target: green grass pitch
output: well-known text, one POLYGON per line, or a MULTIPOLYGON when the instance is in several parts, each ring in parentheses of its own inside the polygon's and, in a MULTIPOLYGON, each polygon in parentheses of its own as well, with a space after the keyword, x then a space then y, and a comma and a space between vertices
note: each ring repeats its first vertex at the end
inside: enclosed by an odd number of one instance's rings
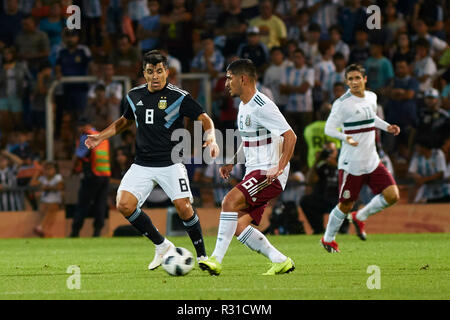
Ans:
MULTIPOLYGON (((162 268, 152 271, 146 269, 154 253, 153 245, 145 238, 15 239, 0 239, 0 299, 151 299, 178 300, 193 299, 214 300, 218 299, 259 300, 342 299, 450 299, 450 234, 398 234, 394 235, 370 235, 365 243, 353 235, 339 235, 338 240, 342 253, 329 255, 319 244, 320 236, 270 236, 270 241, 284 253, 294 259, 297 269, 289 274, 270 277, 260 275, 269 268, 268 260, 263 256, 251 251, 234 239, 224 260, 222 275, 214 277, 196 267, 185 277, 170 277, 162 268), (66 281, 71 275, 66 270, 72 265, 79 266, 81 288, 69 290, 66 281), (366 286, 369 278, 375 274, 367 270, 372 264, 379 268, 380 289, 370 289, 366 286)), ((171 237, 174 244, 195 252, 188 237, 171 237)), ((215 243, 215 237, 205 237, 207 252, 211 253, 215 243)))

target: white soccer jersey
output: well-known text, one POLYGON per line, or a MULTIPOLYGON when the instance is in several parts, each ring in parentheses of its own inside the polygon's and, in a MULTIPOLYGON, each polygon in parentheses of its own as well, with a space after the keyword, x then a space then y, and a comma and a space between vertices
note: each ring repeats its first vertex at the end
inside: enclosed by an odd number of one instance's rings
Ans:
POLYGON ((281 156, 282 134, 291 129, 288 123, 275 104, 265 95, 258 91, 247 104, 240 102, 237 122, 243 145, 243 148, 246 160, 246 174, 256 170, 266 170, 277 165, 281 156))
POLYGON ((361 98, 354 95, 348 90, 345 94, 335 101, 325 126, 325 134, 344 141, 339 158, 338 168, 344 170, 353 175, 359 175, 371 173, 380 164, 380 159, 376 150, 375 139, 375 132, 376 128, 386 131, 389 124, 381 119, 376 115, 377 107, 377 97, 375 93, 369 91, 365 91, 365 97, 361 98), (360 143, 356 147, 349 145, 346 141, 346 136, 352 136, 354 140, 360 143), (338 131, 340 127, 342 132, 338 131))

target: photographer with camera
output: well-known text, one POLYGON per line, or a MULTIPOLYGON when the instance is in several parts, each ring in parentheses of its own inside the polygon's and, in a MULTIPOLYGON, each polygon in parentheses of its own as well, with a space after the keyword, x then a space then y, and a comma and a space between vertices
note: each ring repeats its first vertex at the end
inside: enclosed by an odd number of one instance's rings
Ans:
MULTIPOLYGON (((313 234, 321 234, 325 231, 324 226, 323 215, 331 212, 338 198, 338 174, 337 161, 339 152, 334 142, 326 142, 321 151, 316 154, 316 160, 314 166, 308 171, 306 179, 307 185, 307 195, 303 196, 300 202, 300 205, 309 223, 313 230, 313 234)), ((348 229, 348 221, 346 220, 340 229, 340 233, 347 233, 348 229)))

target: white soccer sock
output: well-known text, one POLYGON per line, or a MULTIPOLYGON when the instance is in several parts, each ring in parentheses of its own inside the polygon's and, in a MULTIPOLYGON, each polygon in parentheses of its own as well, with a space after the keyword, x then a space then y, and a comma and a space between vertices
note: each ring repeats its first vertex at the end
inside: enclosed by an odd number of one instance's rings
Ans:
POLYGON ((324 236, 324 240, 325 242, 329 242, 333 241, 346 216, 346 215, 339 209, 337 205, 330 213, 328 222, 324 236))
POLYGON ((217 261, 221 263, 225 255, 231 241, 235 233, 237 227, 238 219, 238 212, 221 212, 220 217, 220 221, 218 231, 217 239, 214 251, 212 254, 217 260, 217 261))
POLYGON ((359 210, 356 216, 357 219, 361 221, 365 221, 368 217, 388 207, 389 207, 389 205, 384 198, 383 194, 379 194, 374 197, 371 200, 365 207, 359 210))
POLYGON ((269 258, 271 262, 276 263, 280 263, 286 261, 287 257, 277 250, 260 231, 256 229, 249 225, 238 237, 237 239, 242 243, 252 250, 262 254, 268 258, 269 258))

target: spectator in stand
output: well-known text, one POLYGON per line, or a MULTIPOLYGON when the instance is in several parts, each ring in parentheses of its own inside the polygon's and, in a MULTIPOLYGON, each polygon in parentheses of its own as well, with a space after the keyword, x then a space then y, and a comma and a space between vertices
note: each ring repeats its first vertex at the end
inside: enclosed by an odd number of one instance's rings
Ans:
POLYGON ((111 178, 110 182, 114 187, 118 188, 121 180, 130 167, 133 162, 133 158, 128 148, 126 147, 119 147, 114 150, 114 157, 112 162, 111 171, 111 178))
POLYGON ((132 46, 130 39, 127 34, 123 34, 119 36, 117 50, 113 50, 109 58, 110 62, 115 66, 115 70, 116 74, 130 77, 131 81, 136 81, 140 73, 142 68, 141 63, 141 56, 140 51, 136 48, 132 46))
POLYGON ((305 54, 305 57, 309 65, 314 65, 320 61, 319 41, 321 33, 321 27, 315 23, 311 23, 308 28, 307 39, 306 41, 300 43, 299 46, 305 54))
MULTIPOLYGON (((239 105, 233 97, 229 95, 229 90, 226 90, 225 83, 226 85, 226 76, 224 75, 218 79, 212 93, 213 104, 215 107, 217 115, 215 115, 215 120, 217 120, 217 129, 221 130, 225 137, 226 129, 234 129, 236 126, 236 121, 238 110, 239 105)), ((237 56, 233 56, 228 59, 228 64, 238 58, 237 56)))
POLYGON ((96 84, 94 92, 92 92, 88 106, 82 116, 83 117, 91 120, 92 125, 100 130, 105 129, 112 121, 112 117, 110 111, 110 106, 107 99, 106 94, 105 85, 101 84, 96 84))
POLYGON ((275 47, 270 50, 270 55, 271 63, 267 70, 265 71, 263 81, 263 85, 269 88, 273 92, 274 101, 281 111, 283 112, 288 100, 288 96, 281 93, 280 89, 281 79, 286 73, 287 68, 293 66, 293 63, 285 59, 283 51, 281 47, 275 47))
POLYGON ((443 89, 442 90, 441 94, 442 102, 442 106, 445 110, 449 111, 450 109, 450 69, 447 69, 444 73, 440 78, 440 82, 443 89))
POLYGON ((429 137, 424 136, 420 136, 416 143, 416 152, 411 159, 408 171, 409 176, 414 179, 416 188, 418 189, 414 202, 438 203, 441 202, 450 202, 450 183, 444 181, 446 170, 446 160, 443 151, 432 146, 429 137))
MULTIPOLYGON (((285 94, 289 96, 287 104, 285 109, 286 113, 286 118, 295 132, 302 132, 306 126, 312 122, 313 118, 313 112, 312 89, 314 85, 314 70, 306 65, 306 60, 303 52, 301 49, 297 49, 295 53, 295 58, 294 67, 286 69, 285 75, 282 75, 280 87, 280 93, 285 94)), ((296 154, 299 154, 301 166, 306 165, 307 147, 304 138, 299 138, 297 141, 296 154)))
MULTIPOLYGON (((80 44, 80 36, 78 31, 66 29, 64 34, 65 44, 65 48, 60 50, 56 61, 55 72, 57 78, 59 79, 64 76, 88 76, 91 59, 91 53, 88 47, 80 44)), ((57 105, 56 120, 56 124, 61 123, 62 117, 64 113, 70 115, 71 121, 75 120, 83 113, 87 103, 87 99, 88 85, 84 83, 78 83, 74 84, 63 84, 64 100, 61 105, 57 105)))
POLYGON ((415 54, 411 47, 410 38, 408 33, 406 32, 402 32, 398 34, 396 43, 394 47, 395 49, 391 57, 392 64, 395 66, 397 61, 400 60, 405 60, 410 64, 414 63, 415 58, 415 54))
POLYGON ((337 23, 338 12, 339 6, 338 1, 334 0, 318 0, 320 1, 315 0, 312 5, 308 9, 311 16, 311 21, 319 24, 322 28, 322 33, 324 37, 329 37, 328 31, 331 26, 337 23))
POLYGON ((228 3, 228 7, 219 15, 217 23, 214 30, 215 35, 219 37, 225 37, 225 43, 222 50, 224 56, 228 56, 236 53, 238 48, 241 43, 245 41, 247 25, 247 22, 245 16, 242 11, 241 4, 241 0, 229 0, 228 3))
POLYGON ((19 9, 19 0, 6 0, 4 10, 0 10, 0 50, 5 46, 9 46, 14 45, 16 37, 20 32, 22 28, 21 22, 23 17, 23 13, 19 9))
MULTIPOLYGON (((192 61, 191 66, 191 71, 197 73, 205 73, 209 74, 213 88, 216 84, 216 81, 220 72, 224 69, 225 59, 219 50, 216 49, 214 43, 212 34, 206 33, 202 35, 202 43, 201 41, 202 48, 197 54, 192 61)), ((204 85, 203 82, 195 89, 199 88, 199 92, 197 98, 201 105, 204 105, 206 101, 206 98, 204 94, 205 90, 202 90, 204 85)))
POLYGON ((102 22, 101 24, 102 9, 100 0, 82 0, 82 11, 81 9, 82 17, 82 23, 84 27, 82 29, 85 33, 85 42, 88 47, 92 48, 96 52, 98 48, 100 48, 102 44, 102 22))
POLYGON ((278 0, 277 2, 276 0, 275 14, 279 17, 288 25, 294 24, 297 16, 297 12, 303 8, 304 8, 305 4, 301 1, 291 0, 278 0))
POLYGON ((417 113, 417 96, 419 92, 419 83, 417 79, 411 75, 411 70, 410 65, 407 60, 397 60, 396 65, 396 73, 394 78, 390 83, 384 94, 388 100, 385 106, 386 121, 390 123, 396 123, 401 129, 399 136, 385 135, 385 146, 386 150, 389 154, 398 152, 399 156, 409 160, 409 151, 412 146, 412 139, 418 122, 417 113))
POLYGON ((127 129, 120 134, 121 140, 122 142, 119 148, 122 147, 126 148, 131 156, 132 156, 133 158, 136 153, 135 149, 136 145, 136 137, 135 133, 130 130, 127 129))
POLYGON ((50 42, 46 33, 38 29, 32 16, 27 16, 22 19, 22 31, 16 36, 15 42, 17 49, 18 58, 26 62, 32 74, 36 75, 40 65, 48 59, 50 52, 50 42))
POLYGON ((140 39, 140 47, 143 56, 147 52, 158 48, 159 44, 160 30, 160 19, 159 8, 160 10, 159 2, 155 0, 148 0, 148 7, 150 14, 144 17, 140 20, 138 25, 136 34, 139 41, 140 39))
POLYGON ((429 33, 429 26, 430 22, 427 23, 425 20, 419 18, 415 21, 414 25, 414 29, 417 35, 412 36, 412 41, 415 42, 419 39, 422 38, 426 39, 429 43, 429 55, 434 58, 438 57, 449 45, 443 40, 429 33))
POLYGON ((284 44, 287 38, 287 31, 285 23, 278 17, 273 14, 273 5, 271 0, 260 0, 259 5, 260 15, 250 20, 249 25, 258 27, 260 31, 261 36, 261 40, 269 49, 276 46, 280 46, 284 44))
POLYGON ((390 80, 394 77, 394 72, 393 67, 391 63, 383 54, 383 45, 380 43, 371 43, 370 48, 370 52, 371 56, 365 61, 364 66, 366 70, 367 78, 367 85, 368 89, 373 91, 379 95, 378 99, 381 100, 380 94, 385 88, 388 84, 390 80))
POLYGON ((288 34, 287 38, 290 40, 294 40, 298 43, 303 42, 307 40, 308 29, 309 25, 309 14, 307 8, 302 8, 297 11, 295 21, 294 19, 295 24, 291 25, 288 29, 288 34))
POLYGON ((204 171, 203 178, 203 182, 212 184, 216 184, 212 188, 213 190, 215 206, 220 208, 222 201, 227 193, 243 178, 245 171, 242 164, 236 164, 230 173, 230 178, 226 181, 220 176, 219 170, 222 165, 221 165, 214 162, 207 165, 204 171))
POLYGON ((344 56, 346 61, 348 61, 350 53, 350 49, 348 45, 342 40, 342 27, 341 27, 337 25, 334 25, 329 28, 329 34, 331 42, 334 46, 335 50, 336 53, 340 53, 344 56))
POLYGON ((420 84, 420 90, 422 93, 426 90, 432 88, 432 77, 437 71, 437 67, 435 63, 430 55, 430 45, 429 41, 424 38, 419 38, 415 43, 416 52, 416 56, 415 61, 413 67, 415 77, 419 80, 420 84))
POLYGON ((424 99, 425 105, 419 112, 419 117, 418 132, 422 135, 429 137, 434 143, 434 147, 440 147, 443 143, 450 130, 450 116, 448 111, 440 108, 440 102, 439 91, 434 88, 430 88, 424 92, 424 99))
POLYGON ((367 17, 366 10, 361 4, 361 0, 349 0, 348 5, 343 7, 338 14, 338 25, 342 26, 343 30, 342 38, 344 42, 350 45, 354 45, 356 38, 356 31, 362 28, 366 28, 367 17))
POLYGON ((39 29, 47 34, 50 42, 50 54, 49 59, 53 66, 56 60, 58 50, 61 48, 63 40, 62 41, 62 36, 66 23, 62 10, 61 3, 59 2, 53 2, 50 7, 49 16, 44 18, 40 20, 39 25, 39 29))
POLYGON ((225 4, 220 0, 207 0, 203 1, 196 1, 195 10, 194 8, 195 15, 193 16, 196 28, 204 30, 212 30, 216 27, 219 17, 227 6, 230 7, 230 0, 225 4))
POLYGON ((238 47, 237 54, 240 58, 251 59, 257 69, 258 74, 264 74, 265 68, 266 70, 268 66, 269 54, 268 49, 262 41, 261 41, 258 27, 249 27, 247 30, 247 41, 238 47))
MULTIPOLYGON (((111 119, 115 119, 119 118, 121 114, 120 105, 123 95, 123 86, 121 82, 116 81, 112 80, 115 73, 114 63, 108 62, 100 66, 101 74, 102 75, 98 82, 91 87, 88 94, 89 99, 95 99, 95 91, 98 84, 102 84, 104 86, 105 102, 107 106, 108 114, 111 119)), ((94 123, 94 127, 101 128, 94 123)), ((87 117, 89 119, 93 118, 87 117)), ((114 141, 114 139, 111 140, 114 141)))
POLYGON ((219 73, 223 70, 224 66, 225 60, 223 56, 218 49, 216 50, 212 34, 206 33, 202 36, 202 48, 197 54, 194 58, 191 65, 191 71, 193 72, 208 73, 212 79, 216 79, 219 73))
POLYGON ((353 47, 351 48, 349 60, 349 64, 359 64, 363 65, 370 55, 370 46, 368 40, 368 34, 366 30, 364 29, 358 29, 355 34, 355 43, 353 47))
POLYGON ((37 131, 45 129, 46 125, 46 121, 45 117, 46 111, 46 97, 50 86, 55 77, 52 74, 52 69, 49 61, 47 64, 43 63, 37 75, 37 80, 34 84, 31 97, 31 114, 33 129, 37 129, 37 131))
POLYGON ((30 84, 31 76, 25 63, 17 61, 16 52, 15 47, 8 47, 4 49, 3 65, 0 71, 0 130, 5 136, 14 129, 19 129, 23 127, 23 105, 22 100, 26 92, 26 87, 30 84))
POLYGON ((43 171, 42 175, 37 174, 33 176, 30 182, 30 186, 36 187, 40 190, 39 213, 43 218, 40 222, 33 230, 39 237, 47 237, 51 236, 51 229, 55 222, 57 213, 63 203, 63 197, 62 192, 64 189, 64 183, 63 178, 60 173, 59 175, 57 162, 46 162, 43 166, 43 171))
MULTIPOLYGON (((415 2, 413 16, 413 21, 415 17, 417 17, 422 20, 427 22, 430 33, 439 38, 445 40, 446 36, 445 28, 445 15, 443 5, 443 1, 439 0, 428 0, 425 2, 424 0, 420 0, 415 2)), ((448 2, 446 8, 448 11, 448 2)))
POLYGON ((1 150, 0 153, 0 211, 20 211, 24 210, 24 200, 23 193, 19 191, 6 191, 5 189, 17 188, 17 180, 16 176, 18 167, 21 162, 21 159, 5 150, 1 150), (10 165, 10 161, 14 163, 14 165, 10 165))
POLYGON ((147 0, 126 0, 125 3, 127 3, 127 8, 126 13, 131 20, 132 21, 133 31, 136 32, 139 21, 150 14, 148 5, 147 4, 147 0))
POLYGON ((31 14, 35 19, 39 20, 48 16, 50 11, 50 6, 48 2, 49 1, 37 0, 36 0, 31 12, 31 14))
POLYGON ((341 52, 338 52, 333 55, 333 62, 335 66, 335 71, 332 72, 329 77, 329 81, 325 84, 324 88, 325 92, 325 97, 324 101, 327 101, 331 103, 340 96, 335 96, 334 91, 334 85, 337 83, 345 83, 345 69, 347 65, 347 61, 344 56, 341 52))
POLYGON ((106 11, 106 31, 108 35, 110 44, 116 44, 118 36, 122 33, 122 24, 124 13, 124 4, 122 0, 111 0, 108 4, 106 11))
POLYGON ((179 59, 182 64, 182 72, 188 72, 190 68, 190 63, 192 58, 193 38, 193 32, 192 13, 187 9, 186 0, 172 0, 169 4, 168 9, 161 14, 160 21, 162 27, 161 34, 161 38, 165 40, 165 44, 169 52, 178 59, 179 59))
POLYGON ((331 76, 336 70, 335 65, 333 61, 333 57, 335 52, 334 46, 331 41, 326 40, 320 42, 319 47, 319 51, 321 54, 321 61, 320 61, 314 65, 315 77, 315 85, 320 97, 320 101, 323 102, 328 100, 329 94, 328 90, 332 81, 331 76))
POLYGON ((333 94, 335 98, 334 98, 333 102, 337 99, 344 95, 348 88, 345 82, 335 82, 333 86, 333 94))
MULTIPOLYGON (((42 167, 40 163, 37 159, 34 159, 31 153, 31 149, 29 147, 19 152, 15 151, 14 154, 18 155, 18 156, 21 161, 18 161, 17 163, 19 167, 16 174, 17 182, 18 187, 28 187, 31 180, 33 176, 42 172, 42 167)), ((25 191, 25 196, 30 204, 33 211, 37 211, 38 207, 37 200, 34 193, 29 191, 25 191)), ((21 133, 20 137, 21 136, 28 138, 26 133, 21 133)))
POLYGON ((398 14, 396 6, 396 2, 393 0, 389 0, 384 8, 384 16, 383 20, 384 24, 383 25, 387 32, 388 37, 389 38, 385 39, 388 45, 392 44, 395 40, 400 32, 407 32, 407 26, 405 20, 398 14))

